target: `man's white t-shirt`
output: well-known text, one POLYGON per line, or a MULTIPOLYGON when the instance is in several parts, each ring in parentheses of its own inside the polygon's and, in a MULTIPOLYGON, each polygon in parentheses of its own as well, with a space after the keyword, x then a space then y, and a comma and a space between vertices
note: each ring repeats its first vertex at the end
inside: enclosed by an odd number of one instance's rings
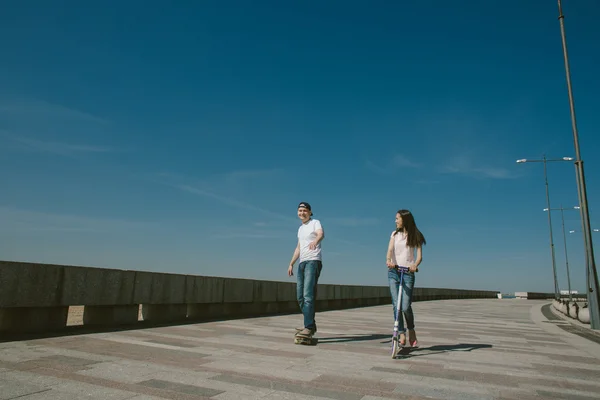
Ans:
POLYGON ((316 231, 322 228, 320 221, 315 219, 311 219, 300 226, 298 230, 298 238, 300 250, 299 262, 314 260, 318 260, 321 261, 321 243, 319 242, 314 250, 309 249, 309 244, 314 241, 317 235, 316 231))
POLYGON ((391 237, 394 237, 394 249, 393 254, 394 258, 393 261, 396 265, 401 266, 408 267, 415 263, 415 257, 414 255, 415 249, 409 248, 407 245, 407 238, 406 233, 402 232, 398 232, 395 236, 393 231, 391 237))

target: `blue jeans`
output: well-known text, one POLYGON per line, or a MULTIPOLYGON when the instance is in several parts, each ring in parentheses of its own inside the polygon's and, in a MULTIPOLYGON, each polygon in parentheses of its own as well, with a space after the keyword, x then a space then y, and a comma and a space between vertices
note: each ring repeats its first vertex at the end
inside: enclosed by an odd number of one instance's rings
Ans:
POLYGON ((316 330, 315 313, 315 305, 317 288, 317 284, 322 268, 322 262, 317 260, 310 260, 308 261, 300 262, 297 275, 297 298, 299 306, 304 316, 304 327, 312 330, 316 330))
MULTIPOLYGON (((414 273, 404 273, 403 278, 403 284, 402 286, 403 290, 401 308, 402 313, 399 316, 398 320, 399 324, 398 328, 398 332, 401 333, 405 332, 403 314, 406 319, 407 329, 412 330, 414 329, 414 318, 413 311, 411 306, 413 289, 414 287, 415 277, 414 273)), ((400 273, 395 269, 388 269, 388 281, 393 305, 394 319, 395 321, 396 316, 400 282, 400 273)))

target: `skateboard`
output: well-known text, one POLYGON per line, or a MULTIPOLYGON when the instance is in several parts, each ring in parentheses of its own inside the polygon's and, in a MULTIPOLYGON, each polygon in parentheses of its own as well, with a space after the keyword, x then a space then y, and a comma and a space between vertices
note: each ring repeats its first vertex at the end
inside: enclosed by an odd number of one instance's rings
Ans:
POLYGON ((318 342, 318 338, 316 338, 312 335, 299 335, 300 330, 302 329, 296 329, 296 333, 294 337, 294 343, 296 344, 311 345, 316 345, 318 342))
POLYGON ((318 342, 318 338, 315 338, 311 336, 300 336, 296 335, 294 338, 294 343, 296 344, 309 345, 316 345, 318 342))

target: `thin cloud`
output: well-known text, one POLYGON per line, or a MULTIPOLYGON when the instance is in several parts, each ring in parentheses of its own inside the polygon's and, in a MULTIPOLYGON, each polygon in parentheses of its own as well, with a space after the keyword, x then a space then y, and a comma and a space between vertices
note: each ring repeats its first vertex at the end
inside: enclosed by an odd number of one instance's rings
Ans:
POLYGON ((368 159, 365 163, 366 168, 371 171, 382 175, 389 174, 391 171, 376 164, 369 160, 368 159))
POLYGON ((240 238, 245 239, 276 239, 289 238, 291 232, 277 232, 259 231, 260 232, 253 231, 245 231, 235 230, 237 231, 222 233, 213 234, 212 238, 217 239, 236 239, 240 238))
POLYGON ((153 227, 159 227, 150 223, 111 218, 96 218, 65 214, 60 214, 50 213, 4 206, 0 206, 0 218, 3 222, 0 228, 0 231, 4 231, 9 233, 22 232, 29 233, 42 232, 85 233, 110 233, 135 230, 144 230, 153 227))
POLYGON ((346 227, 355 227, 370 226, 377 225, 380 221, 375 218, 357 218, 347 217, 345 218, 330 218, 326 221, 329 223, 346 227))
MULTIPOLYGON (((216 200, 231 207, 256 212, 279 221, 285 222, 285 226, 292 225, 298 226, 299 221, 297 217, 292 217, 271 211, 237 199, 218 193, 212 188, 206 186, 183 183, 184 178, 168 173, 164 172, 157 175, 159 179, 154 181, 184 192, 199 196, 216 200)), ((360 219, 345 219, 341 218, 336 221, 341 225, 346 224, 346 226, 359 223, 372 223, 376 220, 366 218, 360 219)), ((256 238, 266 238, 274 234, 277 238, 290 234, 280 232, 274 233, 272 231, 255 233, 256 238)), ((341 243, 360 248, 360 244, 335 237, 331 238, 327 236, 327 240, 341 243)), ((242 235, 238 237, 246 237, 246 234, 237 232, 217 234, 219 238, 229 238, 233 235, 242 235)), ((266 226, 267 222, 261 221, 254 224, 256 226, 266 226)), ((325 224, 336 224, 335 217, 331 222, 328 218, 325 224)), ((269 225, 274 225, 270 222, 269 225)))
POLYGON ((397 155, 393 158, 392 163, 392 165, 397 167, 401 167, 418 168, 422 166, 420 164, 410 160, 406 156, 402 155, 397 155))
POLYGON ((272 178, 283 175, 283 169, 274 168, 272 169, 258 169, 238 170, 229 172, 220 176, 225 180, 231 182, 236 182, 240 181, 262 179, 268 178, 272 178))
POLYGON ((327 234, 325 234, 325 239, 340 243, 344 245, 346 245, 352 248, 366 248, 367 246, 361 243, 356 242, 343 239, 336 237, 327 236, 327 234))
MULTIPOLYGON (((272 172, 266 171, 280 171, 278 170, 245 170, 243 171, 235 171, 218 175, 221 179, 216 180, 214 176, 201 182, 192 183, 193 179, 184 177, 166 172, 159 173, 154 181, 159 184, 166 185, 184 192, 203 197, 213 199, 235 208, 252 211, 279 220, 287 222, 297 222, 297 219, 292 217, 268 210, 240 200, 231 195, 223 194, 224 190, 218 190, 215 186, 222 187, 217 183, 223 180, 223 177, 230 177, 230 179, 240 179, 243 177, 261 177, 272 172), (211 184, 212 181, 218 181, 215 185, 211 184)), ((232 186, 230 180, 230 185, 226 185, 226 187, 232 186)))
POLYGON ((296 222, 296 219, 249 204, 229 197, 218 194, 206 189, 187 184, 183 184, 179 185, 170 185, 180 190, 197 195, 218 200, 230 206, 242 209, 258 212, 267 216, 286 221, 292 221, 296 222))
POLYGON ((385 175, 391 174, 396 172, 402 168, 414 168, 412 169, 420 168, 422 165, 409 159, 409 158, 401 154, 397 154, 389 160, 381 164, 368 160, 365 163, 365 167, 370 170, 378 174, 385 175))
POLYGON ((440 172, 446 174, 453 174, 467 176, 482 179, 513 179, 517 177, 517 175, 506 168, 488 166, 475 164, 465 157, 456 157, 440 168, 440 172))
MULTIPOLYGON (((205 189, 203 189, 189 185, 174 185, 179 189, 194 194, 219 200, 224 203, 237 208, 258 212, 268 216, 289 222, 298 222, 298 219, 287 216, 264 209, 251 204, 220 195, 205 189)), ((377 224, 379 221, 374 218, 329 218, 327 223, 348 227, 364 226, 377 224)), ((258 226, 263 226, 267 223, 262 222, 254 224, 258 226)))
POLYGON ((513 179, 517 176, 513 174, 508 170, 503 168, 483 167, 461 168, 457 168, 453 166, 447 166, 442 168, 442 172, 448 174, 454 174, 468 176, 476 178, 499 179, 513 179))
POLYGON ((473 168, 473 172, 482 176, 495 179, 512 179, 516 177, 516 175, 512 173, 506 168, 488 167, 482 167, 480 168, 473 168))
POLYGON ((272 184, 273 180, 284 175, 284 169, 273 168, 271 169, 253 169, 237 170, 214 174, 200 178, 202 179, 186 177, 166 172, 163 172, 156 175, 161 183, 166 183, 172 186, 188 186, 207 193, 196 193, 211 197, 215 195, 232 200, 259 184, 272 184))
POLYGON ((429 185, 438 184, 442 181, 435 179, 418 179, 414 180, 414 183, 424 185, 429 185))
POLYGON ((7 101, 5 100, 0 103, 0 113, 30 118, 33 117, 39 118, 39 117, 63 119, 64 120, 78 120, 87 122, 91 122, 99 124, 108 124, 109 120, 72 108, 39 100, 19 100, 7 101))
POLYGON ((50 153, 65 156, 86 153, 105 153, 114 152, 115 150, 109 147, 104 146, 81 144, 75 144, 58 142, 46 141, 3 133, 1 134, 14 143, 18 149, 46 153, 50 153))

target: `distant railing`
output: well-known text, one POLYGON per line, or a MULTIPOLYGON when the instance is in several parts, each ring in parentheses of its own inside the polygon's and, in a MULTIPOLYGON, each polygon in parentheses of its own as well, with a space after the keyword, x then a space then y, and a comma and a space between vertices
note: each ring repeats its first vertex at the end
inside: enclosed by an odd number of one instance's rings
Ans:
POLYGON ((550 300, 555 298, 555 294, 553 293, 537 292, 515 292, 515 297, 518 298, 523 299, 527 299, 550 300))
MULTIPOLYGON (((292 313, 299 313, 296 297, 296 283, 285 282, 161 273, 140 271, 0 261, 0 332, 24 332, 59 331, 66 328, 69 306, 83 306, 83 326, 119 326, 135 324, 141 320, 150 322, 169 323, 292 313)), ((318 284, 316 310, 320 311, 390 304, 391 300, 388 286, 344 285, 318 284)), ((416 287, 413 293, 414 301, 454 299, 497 298, 498 291, 425 288, 416 287)))
POLYGON ((589 306, 587 302, 578 300, 574 298, 574 300, 570 301, 567 299, 557 300, 553 300, 552 307, 556 310, 567 316, 584 324, 590 324, 590 319, 589 306))
MULTIPOLYGON (((555 299, 556 296, 555 293, 533 292, 515 292, 515 298, 532 299, 543 299, 548 300, 555 299)), ((585 301, 587 298, 587 294, 583 293, 572 293, 570 297, 569 294, 560 294, 559 297, 563 299, 568 299, 571 297, 575 301, 585 301)))

